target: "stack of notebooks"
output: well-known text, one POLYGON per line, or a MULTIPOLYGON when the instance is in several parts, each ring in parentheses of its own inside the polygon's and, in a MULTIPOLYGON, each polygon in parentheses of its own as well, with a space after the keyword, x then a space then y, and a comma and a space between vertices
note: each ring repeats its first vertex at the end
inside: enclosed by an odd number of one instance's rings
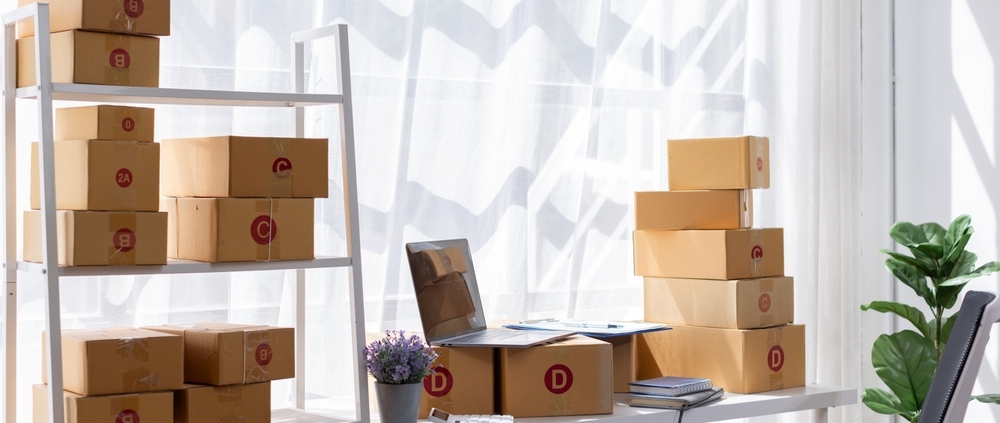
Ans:
POLYGON ((638 381, 630 383, 630 406, 684 410, 710 403, 722 397, 724 393, 723 389, 719 387, 713 387, 709 379, 673 377, 661 377, 653 379, 638 381))

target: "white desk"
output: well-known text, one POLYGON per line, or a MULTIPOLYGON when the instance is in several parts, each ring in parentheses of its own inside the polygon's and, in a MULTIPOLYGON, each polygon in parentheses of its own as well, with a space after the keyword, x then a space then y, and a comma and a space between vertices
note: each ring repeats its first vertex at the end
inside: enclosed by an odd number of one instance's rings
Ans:
MULTIPOLYGON (((798 411, 813 410, 815 422, 827 423, 827 408, 855 404, 858 397, 856 389, 814 384, 803 387, 745 395, 727 393, 722 399, 707 406, 691 409, 684 412, 682 423, 705 423, 798 411)), ((595 415, 514 419, 519 423, 564 423, 583 422, 606 423, 667 423, 676 422, 680 416, 679 411, 648 408, 635 408, 628 406, 627 394, 615 394, 615 403, 612 415, 595 415)))

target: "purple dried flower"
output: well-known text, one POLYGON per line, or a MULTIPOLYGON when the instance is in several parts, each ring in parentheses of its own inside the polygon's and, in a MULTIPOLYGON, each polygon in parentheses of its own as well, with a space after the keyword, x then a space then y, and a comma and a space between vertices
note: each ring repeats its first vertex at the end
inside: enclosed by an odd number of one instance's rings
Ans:
POLYGON ((406 338, 404 330, 397 331, 386 331, 386 338, 372 342, 365 349, 367 360, 367 368, 377 382, 385 384, 400 384, 417 383, 433 372, 431 365, 438 355, 419 337, 415 335, 406 338))

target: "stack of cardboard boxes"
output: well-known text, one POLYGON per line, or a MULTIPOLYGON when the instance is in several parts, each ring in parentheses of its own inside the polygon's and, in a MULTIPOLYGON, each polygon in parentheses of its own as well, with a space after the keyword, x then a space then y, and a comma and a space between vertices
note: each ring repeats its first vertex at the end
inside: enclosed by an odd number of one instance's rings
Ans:
POLYGON ((784 276, 783 231, 779 228, 753 229, 752 203, 753 189, 770 187, 768 138, 746 136, 729 138, 674 140, 668 141, 669 191, 635 193, 636 229, 634 236, 635 273, 644 277, 644 305, 646 321, 670 324, 673 330, 639 335, 638 346, 638 379, 645 379, 663 376, 703 377, 732 393, 751 393, 804 385, 804 353, 805 333, 803 325, 793 325, 793 280, 784 276))
MULTIPOLYGON (((196 325, 92 330, 64 330, 62 334, 64 398, 66 422, 95 422, 102 421, 160 423, 194 423, 227 421, 270 422, 270 381, 294 377, 294 329, 215 323, 201 323, 196 325)), ((33 390, 33 418, 36 423, 48 422, 48 386, 36 384, 33 390)), ((43 382, 48 383, 47 369, 43 367, 43 382)))

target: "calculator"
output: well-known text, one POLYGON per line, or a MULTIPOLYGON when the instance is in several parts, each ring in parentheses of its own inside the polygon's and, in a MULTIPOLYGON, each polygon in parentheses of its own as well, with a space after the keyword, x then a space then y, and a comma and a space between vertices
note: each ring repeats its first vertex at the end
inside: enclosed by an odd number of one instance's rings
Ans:
POLYGON ((514 423, 513 416, 509 415, 454 415, 439 409, 432 408, 429 414, 428 420, 433 423, 514 423))

